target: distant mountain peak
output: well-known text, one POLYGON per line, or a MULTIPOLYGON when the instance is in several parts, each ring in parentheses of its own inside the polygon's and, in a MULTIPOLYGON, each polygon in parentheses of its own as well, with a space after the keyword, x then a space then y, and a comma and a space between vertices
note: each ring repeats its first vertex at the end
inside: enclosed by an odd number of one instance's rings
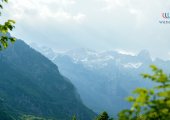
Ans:
POLYGON ((140 52, 139 53, 137 56, 139 58, 144 60, 151 61, 151 56, 148 50, 143 50, 140 52))
POLYGON ((146 50, 141 50, 138 55, 139 56, 150 56, 150 55, 149 51, 145 49, 146 50))

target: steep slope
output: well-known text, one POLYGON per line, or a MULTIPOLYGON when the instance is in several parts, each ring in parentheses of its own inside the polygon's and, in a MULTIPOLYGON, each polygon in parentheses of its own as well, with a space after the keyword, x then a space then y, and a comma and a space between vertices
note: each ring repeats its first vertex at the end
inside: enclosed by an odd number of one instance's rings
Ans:
POLYGON ((13 113, 15 113, 19 116, 24 114, 28 115, 32 115, 44 117, 51 118, 58 120, 70 120, 72 115, 76 114, 79 119, 84 120, 89 120, 95 116, 94 112, 84 106, 81 100, 74 87, 67 78, 63 77, 59 72, 57 66, 47 59, 44 56, 32 49, 22 41, 18 40, 16 43, 4 51, 0 53, 0 98, 3 98, 5 102, 13 113))
MULTIPOLYGON (((82 99, 85 104, 96 112, 99 113, 103 111, 107 111, 112 115, 116 115, 118 111, 129 107, 131 105, 124 101, 125 96, 126 98, 129 93, 129 90, 127 91, 128 88, 124 85, 133 84, 131 83, 136 84, 136 82, 132 81, 131 82, 131 77, 120 72, 118 69, 111 66, 113 71, 109 73, 108 69, 107 69, 103 71, 89 69, 85 66, 84 66, 80 63, 74 63, 74 62, 70 57, 66 56, 58 56, 54 61, 59 67, 61 73, 68 77, 77 88, 79 93, 80 94, 82 99), (105 75, 106 71, 107 71, 109 75, 105 75)), ((134 88, 129 88, 132 89, 134 88)))

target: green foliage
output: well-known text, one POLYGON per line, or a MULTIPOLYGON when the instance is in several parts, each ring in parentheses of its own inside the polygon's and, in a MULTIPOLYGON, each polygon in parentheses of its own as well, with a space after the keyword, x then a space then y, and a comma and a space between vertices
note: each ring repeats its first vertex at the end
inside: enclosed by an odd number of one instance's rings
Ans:
MULTIPOLYGON (((4 49, 8 47, 9 41, 12 43, 13 43, 17 40, 15 38, 8 35, 9 31, 12 31, 14 27, 15 21, 13 20, 7 20, 4 24, 0 24, 0 50, 4 49)), ((0 9, 3 9, 3 5, 1 4, 6 3, 9 1, 7 0, 1 0, 0 3, 0 9)), ((0 14, 1 16, 1 11, 0 14)))
POLYGON ((77 120, 75 114, 72 118, 72 120, 77 120))
POLYGON ((96 119, 97 120, 113 120, 113 118, 109 118, 109 114, 108 116, 107 112, 104 112, 100 114, 96 119))
POLYGON ((142 75, 145 79, 149 79, 156 83, 157 86, 151 89, 142 88, 138 88, 132 93, 134 93, 136 97, 131 96, 126 99, 133 104, 130 110, 124 110, 119 113, 118 118, 120 120, 169 120, 170 118, 170 80, 170 76, 164 73, 162 69, 158 69, 156 66, 152 65, 150 66, 153 72, 153 74, 152 75, 146 74, 142 74, 142 75))

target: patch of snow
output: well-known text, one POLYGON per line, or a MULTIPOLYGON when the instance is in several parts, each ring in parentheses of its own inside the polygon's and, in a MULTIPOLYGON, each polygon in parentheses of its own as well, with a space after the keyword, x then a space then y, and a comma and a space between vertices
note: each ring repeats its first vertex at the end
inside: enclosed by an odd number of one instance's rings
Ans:
POLYGON ((80 61, 84 62, 88 62, 88 58, 85 58, 80 61))
POLYGON ((142 66, 143 63, 139 63, 141 62, 137 63, 132 63, 122 64, 124 68, 133 68, 137 69, 142 66))
POLYGON ((124 50, 120 49, 116 49, 116 51, 120 54, 125 55, 136 56, 136 54, 135 53, 124 50))

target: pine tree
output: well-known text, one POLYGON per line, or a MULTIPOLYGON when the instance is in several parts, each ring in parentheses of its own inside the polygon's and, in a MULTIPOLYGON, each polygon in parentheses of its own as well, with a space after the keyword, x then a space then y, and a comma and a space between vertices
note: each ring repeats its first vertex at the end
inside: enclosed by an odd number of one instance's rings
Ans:
POLYGON ((72 120, 77 120, 75 114, 72 118, 72 120))
POLYGON ((100 114, 96 119, 97 120, 113 120, 113 118, 109 118, 109 116, 107 112, 104 112, 100 114))

